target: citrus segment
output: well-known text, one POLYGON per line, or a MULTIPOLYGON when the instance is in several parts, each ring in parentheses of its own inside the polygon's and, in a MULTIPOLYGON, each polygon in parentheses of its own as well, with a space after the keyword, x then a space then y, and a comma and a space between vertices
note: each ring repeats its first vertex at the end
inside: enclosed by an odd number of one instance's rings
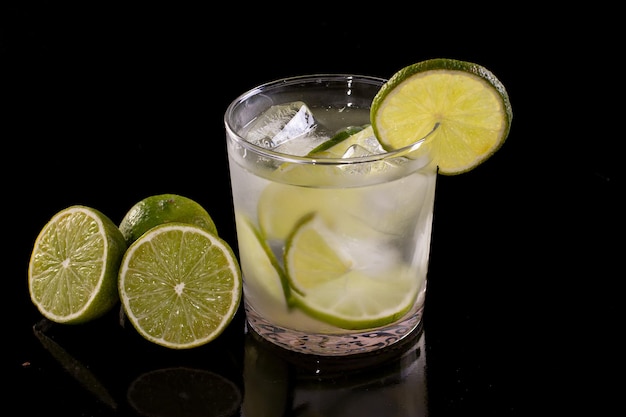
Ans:
POLYGON ((273 253, 251 220, 241 213, 236 213, 236 222, 241 266, 247 289, 256 296, 263 295, 269 303, 286 307, 289 299, 290 289, 281 266, 273 253))
POLYGON ((32 301, 42 314, 51 321, 70 324, 87 322, 108 312, 119 300, 117 290, 117 272, 126 247, 125 240, 116 225, 106 216, 97 210, 85 206, 75 205, 62 210, 53 216, 43 228, 36 239, 29 263, 28 276, 29 291, 32 301))
POLYGON ((146 197, 138 202, 130 208, 121 221, 119 227, 126 240, 128 246, 140 236, 151 228, 159 224, 170 222, 179 222, 193 224, 203 228, 208 231, 217 234, 217 230, 213 220, 207 211, 197 202, 187 197, 174 194, 160 194, 146 197))
POLYGON ((488 69, 473 63, 449 59, 432 59, 408 66, 394 74, 373 99, 370 116, 374 132, 385 149, 392 150, 403 148, 412 144, 424 137, 438 124, 438 128, 426 140, 425 145, 439 168, 440 174, 453 175, 469 171, 483 162, 499 149, 508 135, 512 118, 512 111, 507 91, 501 82, 488 69))
POLYGON ((230 246, 220 238, 198 226, 176 222, 171 222, 155 226, 138 238, 126 251, 119 272, 119 291, 124 311, 135 328, 143 337, 152 342, 169 348, 180 349, 197 347, 213 340, 221 334, 232 320, 239 306, 242 290, 241 274, 238 263, 230 246))

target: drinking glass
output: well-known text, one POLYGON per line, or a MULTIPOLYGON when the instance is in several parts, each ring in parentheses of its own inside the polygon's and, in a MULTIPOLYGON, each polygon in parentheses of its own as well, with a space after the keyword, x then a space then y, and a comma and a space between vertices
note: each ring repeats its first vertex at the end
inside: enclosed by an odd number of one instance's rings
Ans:
POLYGON ((424 137, 403 149, 385 151, 371 131, 370 112, 372 100, 386 80, 371 76, 340 74, 314 74, 276 80, 255 87, 237 97, 228 107, 224 117, 238 249, 244 284, 244 305, 248 328, 266 340, 290 351, 319 356, 341 356, 375 352, 399 342, 420 328, 425 300, 437 168, 430 159, 424 137))

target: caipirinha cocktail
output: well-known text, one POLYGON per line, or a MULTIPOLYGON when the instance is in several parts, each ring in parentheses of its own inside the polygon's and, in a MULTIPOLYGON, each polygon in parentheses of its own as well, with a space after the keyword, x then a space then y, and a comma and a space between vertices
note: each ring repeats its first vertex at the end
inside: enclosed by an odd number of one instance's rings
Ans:
POLYGON ((261 336, 287 349, 321 355, 341 355, 374 351, 402 339, 420 324, 425 298, 436 180, 440 162, 458 142, 460 112, 450 112, 445 106, 477 108, 476 100, 462 105, 458 99, 467 87, 475 97, 479 87, 489 90, 479 101, 488 103, 487 111, 500 115, 500 124, 492 122, 497 117, 474 116, 468 148, 445 160, 445 174, 461 173, 482 162, 507 137, 510 120, 510 106, 490 80, 467 69, 445 66, 459 61, 443 60, 406 74, 402 82, 363 76, 339 75, 314 75, 280 80, 255 88, 232 102, 225 116, 230 171, 240 259, 244 280, 244 298, 249 325, 261 336), (485 132, 477 135, 476 121, 488 120, 491 137, 485 132), (407 86, 418 107, 403 108, 407 86), (433 85, 440 89, 452 88, 456 95, 425 88, 433 85), (432 94, 447 94, 433 101, 432 94), (441 81, 450 74, 454 79, 441 81), (421 116, 410 116, 417 110, 421 116))

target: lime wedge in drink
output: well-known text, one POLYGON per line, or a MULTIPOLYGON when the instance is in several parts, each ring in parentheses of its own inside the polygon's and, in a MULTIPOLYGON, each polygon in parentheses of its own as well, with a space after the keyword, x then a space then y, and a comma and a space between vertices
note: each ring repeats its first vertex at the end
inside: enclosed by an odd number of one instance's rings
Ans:
MULTIPOLYGON (((270 184, 263 191, 258 203, 258 216, 261 229, 266 237, 271 240, 276 239, 281 240, 285 239, 302 217, 311 212, 319 212, 328 222, 332 222, 339 217, 341 213, 348 213, 341 222, 345 225, 359 218, 349 219, 356 213, 362 213, 361 193, 348 188, 341 189, 336 187, 342 180, 343 173, 335 167, 319 165, 298 165, 286 163, 278 169, 281 175, 292 180, 319 181, 318 186, 324 184, 335 185, 330 189, 290 186, 276 182, 270 184)), ((310 152, 308 156, 322 158, 342 158, 351 146, 360 147, 371 153, 382 152, 382 147, 374 135, 371 125, 345 128, 310 152)))
POLYGON ((304 294, 310 289, 328 281, 333 281, 350 271, 351 260, 336 248, 341 248, 340 244, 333 245, 329 242, 334 236, 320 216, 312 213, 303 218, 287 242, 285 252, 285 262, 290 284, 295 291, 304 294))
POLYGON ((382 246, 375 240, 354 242, 333 233, 320 216, 313 214, 302 219, 288 240, 285 252, 285 266, 295 304, 311 316, 336 326, 348 329, 364 329, 385 325, 402 317, 412 306, 416 298, 421 283, 415 271, 392 255, 393 251, 382 246))
POLYGON ((228 244, 217 236, 196 225, 174 222, 170 222, 153 227, 137 239, 126 251, 119 272, 119 294, 125 313, 139 334, 149 341, 169 348, 178 349, 194 348, 207 343, 218 337, 232 321, 240 303, 242 291, 241 272, 236 257, 228 244))
MULTIPOLYGON (((302 217, 312 212, 318 212, 329 222, 342 217, 350 217, 350 213, 358 213, 362 211, 360 207, 361 195, 351 189, 332 189, 300 187, 278 183, 271 183, 262 191, 257 208, 260 227, 265 237, 270 240, 285 240, 302 217)), ((303 166, 298 166, 304 170, 309 167, 303 166)))
POLYGON ((438 167, 440 173, 446 175, 460 174, 473 169, 486 160, 501 147, 508 135, 512 118, 512 110, 508 94, 502 83, 486 68, 474 63, 450 59, 431 59, 405 67, 392 76, 377 94, 373 101, 370 116, 374 132, 384 148, 388 150, 400 149, 415 143, 432 131, 434 126, 439 126, 428 138, 424 144, 438 167))
POLYGON ((340 131, 330 139, 324 142, 310 152, 307 156, 314 157, 337 158, 346 157, 351 147, 355 148, 360 146, 366 153, 375 154, 383 153, 384 150, 374 134, 371 124, 366 126, 349 127, 340 131))
POLYGON ((277 306, 287 307, 290 294, 290 289, 285 275, 280 264, 257 228, 244 214, 236 213, 236 223, 241 267, 244 277, 249 277, 246 281, 246 286, 255 297, 263 296, 267 303, 277 306))
POLYGON ((43 228, 36 239, 29 263, 28 282, 31 300, 43 315, 50 320, 59 323, 83 323, 101 316, 110 310, 119 300, 117 290, 117 273, 126 245, 124 238, 115 224, 101 212, 90 207, 75 205, 64 209, 55 214, 43 228))

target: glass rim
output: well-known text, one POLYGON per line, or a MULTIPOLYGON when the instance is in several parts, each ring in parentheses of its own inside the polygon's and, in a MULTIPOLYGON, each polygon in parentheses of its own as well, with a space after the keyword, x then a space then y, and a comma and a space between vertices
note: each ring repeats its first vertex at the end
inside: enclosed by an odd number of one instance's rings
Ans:
POLYGON ((439 127, 439 123, 435 124, 432 129, 421 138, 404 147, 383 153, 351 158, 331 158, 327 157, 317 158, 313 156, 298 156, 275 151, 249 142, 237 132, 230 124, 229 117, 237 106, 249 98, 274 87, 294 85, 304 82, 317 82, 345 80, 363 81, 370 84, 378 84, 382 87, 387 80, 379 77, 365 75, 341 73, 320 73, 282 78, 260 84, 246 91, 233 100, 228 106, 224 115, 224 122, 229 138, 231 138, 239 145, 255 153, 265 157, 283 162, 302 164, 327 165, 343 165, 375 162, 405 156, 418 149, 431 134, 439 127))

